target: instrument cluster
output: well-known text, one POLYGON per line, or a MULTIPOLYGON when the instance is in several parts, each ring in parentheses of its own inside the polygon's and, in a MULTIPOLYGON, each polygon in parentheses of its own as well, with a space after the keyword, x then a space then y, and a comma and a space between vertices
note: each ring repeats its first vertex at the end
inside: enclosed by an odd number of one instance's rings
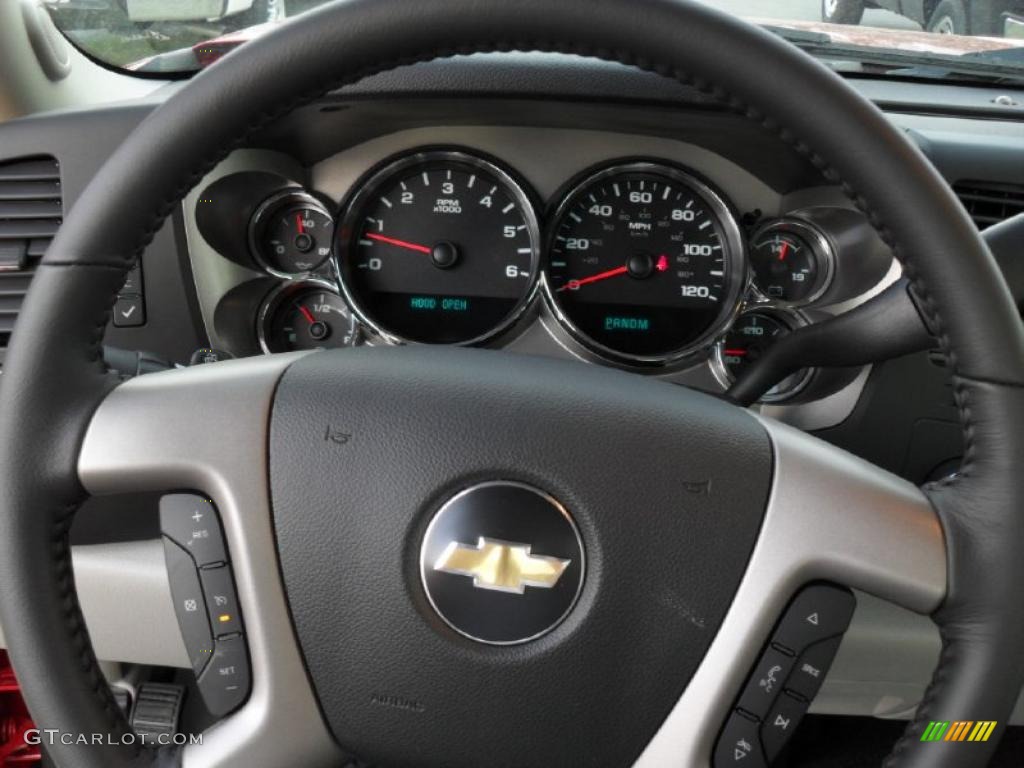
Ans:
MULTIPOLYGON (((562 346, 585 359, 652 372, 666 372, 708 361, 716 378, 726 387, 783 335, 814 320, 816 309, 849 300, 864 290, 864 263, 847 265, 836 254, 870 229, 855 210, 807 207, 779 219, 737 209, 713 183, 686 167, 659 159, 627 158, 594 167, 567 181, 547 206, 515 171, 494 158, 462 148, 426 148, 390 158, 365 174, 342 201, 327 200, 295 185, 272 190, 250 209, 247 250, 254 266, 279 281, 262 302, 255 331, 264 352, 371 344, 501 345, 516 336, 537 317, 562 346)), ((765 400, 780 401, 796 397, 814 376, 808 370, 780 384, 765 400)))

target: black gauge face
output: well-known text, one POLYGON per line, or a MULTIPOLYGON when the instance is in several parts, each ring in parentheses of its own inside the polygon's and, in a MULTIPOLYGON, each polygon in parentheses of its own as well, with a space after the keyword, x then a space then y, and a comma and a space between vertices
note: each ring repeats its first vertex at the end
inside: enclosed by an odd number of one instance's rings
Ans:
POLYGON ((263 205, 254 217, 252 229, 252 246, 257 261, 271 274, 289 276, 308 274, 322 265, 330 257, 334 223, 332 218, 315 199, 302 193, 288 193, 272 199, 263 205))
MULTIPOLYGON (((748 368, 759 360, 775 342, 791 331, 791 325, 773 313, 755 310, 743 313, 716 347, 715 362, 723 384, 728 385, 737 380, 748 368)), ((778 401, 794 395, 806 381, 808 372, 804 370, 792 374, 764 395, 763 401, 778 401)))
POLYGON ((754 239, 750 255, 755 287, 763 296, 776 301, 793 304, 803 304, 813 300, 822 293, 829 275, 828 247, 824 240, 814 232, 803 225, 796 225, 785 222, 778 222, 761 231, 754 239))
POLYGON ((358 340, 358 331, 356 322, 344 301, 338 294, 325 287, 307 284, 305 286, 287 287, 269 299, 263 316, 261 342, 266 352, 276 352, 353 346, 358 340))
POLYGON ((640 361, 661 362, 688 354, 709 341, 734 312, 744 272, 738 228, 721 198, 701 181, 672 168, 641 163, 600 171, 572 191, 560 206, 551 233, 545 288, 558 316, 580 340, 598 352, 640 361))
POLYGON ((489 162, 458 152, 434 152, 403 158, 372 177, 353 199, 340 230, 339 271, 346 294, 366 324, 390 340, 442 344, 479 343, 508 327, 528 305, 537 278, 539 233, 534 213, 525 193, 510 176, 489 162))

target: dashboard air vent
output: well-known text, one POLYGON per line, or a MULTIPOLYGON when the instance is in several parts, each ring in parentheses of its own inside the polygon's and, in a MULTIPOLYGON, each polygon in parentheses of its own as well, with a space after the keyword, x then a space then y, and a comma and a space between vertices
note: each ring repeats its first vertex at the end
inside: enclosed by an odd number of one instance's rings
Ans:
POLYGON ((1024 211, 1024 185, 1005 183, 977 181, 959 181, 952 188, 980 230, 1000 222, 1024 211))
POLYGON ((14 160, 0 161, 0 361, 1 365, 15 320, 28 287, 34 267, 49 246, 62 220, 63 210, 59 164, 53 157, 32 157, 14 160))

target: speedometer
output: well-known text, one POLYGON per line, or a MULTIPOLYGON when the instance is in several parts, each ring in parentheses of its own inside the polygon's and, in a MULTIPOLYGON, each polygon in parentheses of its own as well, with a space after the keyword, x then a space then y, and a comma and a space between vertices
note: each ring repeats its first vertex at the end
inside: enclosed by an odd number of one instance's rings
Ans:
POLYGON ((745 279, 743 240, 736 219, 720 194, 688 171, 661 164, 638 162, 606 168, 588 176, 571 190, 558 207, 550 233, 544 284, 546 295, 557 317, 576 339, 600 355, 629 362, 662 364, 676 361, 707 347, 734 315, 745 279))
POLYGON ((388 341, 446 344, 477 344, 490 338, 511 326, 529 304, 538 278, 540 235, 534 210, 524 189, 511 175, 491 161, 460 151, 433 151, 406 156, 388 164, 362 184, 349 205, 339 231, 339 275, 347 301, 364 323, 388 341))

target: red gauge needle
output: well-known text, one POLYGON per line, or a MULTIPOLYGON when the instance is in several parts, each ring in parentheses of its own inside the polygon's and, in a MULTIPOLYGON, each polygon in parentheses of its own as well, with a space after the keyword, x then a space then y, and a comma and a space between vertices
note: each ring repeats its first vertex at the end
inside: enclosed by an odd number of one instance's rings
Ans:
POLYGON ((742 357, 747 355, 747 350, 739 349, 727 349, 723 351, 726 356, 730 356, 742 357))
POLYGON ((579 287, 628 273, 628 268, 624 266, 609 270, 578 280, 571 280, 555 291, 558 292, 569 290, 575 290, 579 287))
POLYGON ((780 261, 784 261, 788 253, 790 246, 789 242, 784 241, 780 249, 778 259, 780 261))
POLYGON ((421 245, 389 237, 375 233, 366 233, 365 236, 368 239, 427 254, 432 254, 432 249, 426 246, 421 245))
POLYGON ((299 308, 300 312, 303 316, 311 325, 316 322, 316 318, 308 308, 300 304, 299 308))
POLYGON ((296 221, 297 229, 299 234, 305 234, 303 219, 301 212, 296 212, 296 221))

